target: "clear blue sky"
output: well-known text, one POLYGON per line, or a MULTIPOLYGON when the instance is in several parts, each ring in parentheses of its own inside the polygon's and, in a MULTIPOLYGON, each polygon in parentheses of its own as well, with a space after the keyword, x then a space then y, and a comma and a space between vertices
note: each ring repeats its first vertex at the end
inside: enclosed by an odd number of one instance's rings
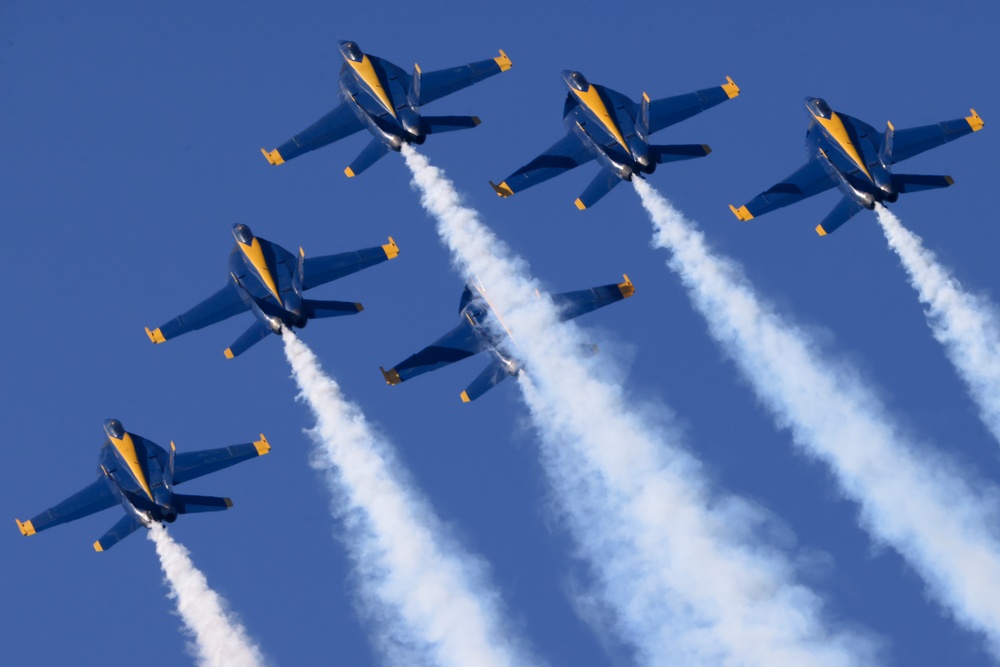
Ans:
POLYGON ((979 638, 957 628, 925 595, 922 583, 896 554, 868 540, 825 469, 797 454, 715 345, 659 251, 650 249, 651 227, 631 188, 620 188, 583 214, 572 205, 597 168, 592 165, 504 201, 489 188, 560 137, 564 67, 637 98, 645 89, 654 99, 719 84, 730 74, 742 89, 741 97, 655 136, 658 143, 709 143, 715 151, 705 159, 662 167, 650 181, 704 229, 717 248, 743 263, 752 281, 785 312, 821 331, 829 354, 852 361, 878 388, 897 419, 919 439, 951 452, 975 477, 1000 479, 999 445, 986 433, 870 212, 823 240, 811 230, 838 201, 832 193, 745 224, 729 212, 803 163, 804 96, 824 96, 833 107, 880 128, 890 119, 898 129, 980 112, 986 129, 905 163, 904 172, 951 174, 957 183, 948 190, 905 196, 891 209, 973 289, 990 293, 997 288, 996 157, 1000 152, 1000 92, 995 84, 997 6, 987 2, 709 3, 575 3, 571 12, 540 2, 470 5, 436 2, 366 5, 241 3, 238 10, 195 3, 137 6, 100 2, 84 6, 14 1, 0 3, 0 211, 5 249, 6 317, 0 335, 3 400, 0 455, 0 559, 6 579, 0 614, 7 639, 0 651, 3 665, 59 665, 87 659, 172 666, 189 662, 152 546, 141 534, 100 555, 89 547, 119 516, 116 509, 25 540, 14 526, 93 480, 104 418, 114 416, 145 437, 186 451, 248 441, 264 431, 273 446, 272 455, 191 484, 185 492, 232 496, 236 507, 225 514, 186 517, 170 528, 276 665, 376 663, 353 605, 353 583, 326 491, 309 467, 308 410, 299 403, 276 337, 231 362, 221 353, 250 323, 248 315, 154 348, 143 334, 223 286, 235 221, 278 243, 317 256, 397 240, 400 258, 316 291, 316 298, 363 301, 366 311, 357 317, 313 323, 301 334, 348 393, 395 442, 414 479, 468 550, 489 560, 512 617, 539 654, 555 665, 629 664, 629 649, 592 631, 573 609, 572 596, 587 580, 566 533, 554 518, 535 443, 514 382, 467 406, 457 396, 485 364, 478 358, 390 389, 377 369, 407 357, 456 323, 460 283, 395 154, 354 180, 342 172, 369 139, 362 134, 274 169, 258 151, 275 147, 335 106, 340 38, 405 67, 443 68, 508 52, 513 70, 427 107, 428 114, 478 114, 484 123, 475 130, 431 138, 423 148, 553 291, 577 289, 632 277, 637 297, 584 319, 608 359, 626 366, 625 384, 635 399, 671 407, 717 488, 758 501, 786 523, 781 539, 801 557, 803 578, 826 598, 833 616, 883 637, 896 665, 989 664, 979 638))

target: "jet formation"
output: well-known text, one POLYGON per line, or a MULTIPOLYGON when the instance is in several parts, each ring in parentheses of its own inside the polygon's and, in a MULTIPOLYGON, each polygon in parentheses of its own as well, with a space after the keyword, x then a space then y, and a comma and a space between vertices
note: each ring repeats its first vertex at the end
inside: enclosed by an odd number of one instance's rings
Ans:
POLYGON ((814 230, 822 236, 832 233, 862 209, 874 210, 875 205, 895 202, 900 194, 947 187, 955 182, 950 176, 902 174, 892 174, 892 166, 935 147, 982 129, 985 124, 973 108, 970 116, 935 124, 897 131, 890 121, 884 133, 856 118, 833 111, 826 101, 820 98, 806 97, 805 108, 810 120, 805 140, 808 162, 791 175, 738 208, 730 204, 730 209, 739 220, 747 221, 779 208, 801 201, 836 186, 844 194, 838 204, 814 230))
POLYGON ((259 441, 221 448, 178 454, 172 441, 169 452, 152 441, 127 431, 118 419, 106 419, 103 424, 106 438, 100 450, 98 479, 65 500, 24 522, 15 520, 23 536, 30 536, 57 525, 72 522, 120 503, 126 514, 92 545, 97 552, 106 551, 141 527, 148 527, 154 523, 173 523, 180 514, 221 511, 233 507, 230 498, 176 494, 173 490, 174 486, 268 453, 271 447, 262 433, 259 441))
POLYGON ((591 83, 579 71, 563 70, 562 77, 569 90, 564 107, 563 120, 567 134, 539 156, 510 175, 498 185, 490 182, 498 196, 505 198, 566 172, 591 160, 596 160, 602 169, 574 203, 580 211, 592 206, 622 181, 630 181, 634 175, 643 176, 654 172, 658 164, 701 157, 712 152, 708 145, 650 145, 650 135, 739 95, 739 89, 729 76, 726 84, 681 95, 652 101, 645 92, 639 104, 614 89, 591 83))
POLYGON ((342 103, 305 130, 271 151, 260 149, 270 164, 277 166, 305 153, 325 146, 367 128, 374 137, 361 153, 344 171, 349 178, 359 175, 391 150, 399 152, 403 144, 423 144, 429 135, 476 127, 481 123, 477 116, 421 116, 420 107, 509 69, 513 65, 502 49, 497 57, 457 67, 424 73, 416 64, 412 75, 387 60, 363 52, 354 41, 340 41, 339 48, 344 61, 339 74, 339 90, 342 103))
MULTIPOLYGON (((404 360, 387 371, 380 367, 387 384, 394 385, 485 351, 491 357, 488 365, 460 395, 463 403, 474 400, 506 378, 517 374, 522 370, 520 364, 509 352, 510 346, 514 344, 513 337, 490 302, 483 286, 477 282, 466 286, 461 297, 459 307, 460 322, 456 327, 420 351, 404 360)), ((583 290, 550 295, 560 312, 560 321, 566 321, 632 296, 636 290, 626 274, 622 283, 605 285, 583 290)))
POLYGON ((301 247, 297 257, 281 246, 254 235, 246 224, 235 224, 232 231, 237 242, 229 256, 230 279, 223 288, 186 312, 153 330, 145 328, 149 339, 157 344, 195 330, 203 328, 249 310, 258 319, 224 353, 227 359, 235 358, 272 333, 281 334, 282 327, 302 328, 312 319, 356 314, 364 309, 361 303, 305 299, 302 292, 396 257, 400 251, 391 236, 386 244, 356 251, 307 259, 301 247))

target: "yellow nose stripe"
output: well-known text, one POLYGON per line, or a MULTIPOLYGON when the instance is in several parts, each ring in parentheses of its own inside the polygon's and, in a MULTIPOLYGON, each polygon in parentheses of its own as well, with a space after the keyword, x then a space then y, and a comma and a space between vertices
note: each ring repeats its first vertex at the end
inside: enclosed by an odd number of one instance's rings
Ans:
POLYGON ((151 500, 153 500, 152 493, 145 475, 140 465, 134 443, 130 434, 126 432, 121 439, 109 437, 111 442, 132 473, 134 477, 151 500))
POLYGON ((257 238, 253 238, 251 245, 248 245, 238 241, 238 244, 245 255, 257 271, 265 285, 274 296, 279 304, 283 306, 277 287, 276 283, 264 258, 262 248, 257 238))
POLYGON ((874 182, 862 159, 858 150, 851 140, 841 119, 836 113, 831 113, 831 118, 827 119, 817 116, 814 117, 866 175, 870 180, 874 182))
POLYGON ((346 60, 349 64, 374 93, 376 97, 387 111, 395 117, 397 116, 390 100, 380 81, 371 61, 367 55, 365 55, 360 63, 350 60, 346 60))
POLYGON ((573 88, 569 88, 578 98, 582 104, 592 112, 628 153, 629 151, 621 132, 594 85, 590 85, 587 91, 581 92, 573 88))

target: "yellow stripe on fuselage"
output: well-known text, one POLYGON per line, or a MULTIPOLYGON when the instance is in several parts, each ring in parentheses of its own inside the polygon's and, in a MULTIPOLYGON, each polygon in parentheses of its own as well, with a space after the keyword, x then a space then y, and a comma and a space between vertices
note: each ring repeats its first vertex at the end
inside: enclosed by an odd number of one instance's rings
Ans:
POLYGON ((831 119, 825 119, 819 116, 814 116, 815 120, 821 125, 834 140, 838 144, 866 175, 873 183, 874 181, 865 164, 861 157, 858 149, 854 144, 848 134, 843 122, 835 112, 831 112, 831 119))
POLYGON ((569 88, 578 98, 583 105, 593 113, 620 144, 625 149, 626 153, 630 153, 622 134, 615 121, 609 112, 603 100, 600 96, 596 86, 590 85, 587 91, 581 92, 573 88, 569 88))
POLYGON ((152 493, 145 475, 140 465, 134 443, 130 434, 126 432, 123 438, 120 439, 109 436, 109 439, 131 471, 134 477, 151 500, 153 500, 152 493))
POLYGON ((390 100, 380 81, 371 61, 367 55, 365 55, 360 63, 348 59, 347 61, 358 75, 369 87, 374 93, 376 97, 388 112, 394 117, 396 117, 396 113, 390 100))
POLYGON ((245 255, 257 271, 265 285, 278 301, 279 305, 283 305, 274 279, 264 257, 261 244, 257 238, 253 238, 251 245, 247 245, 238 241, 238 244, 245 255))

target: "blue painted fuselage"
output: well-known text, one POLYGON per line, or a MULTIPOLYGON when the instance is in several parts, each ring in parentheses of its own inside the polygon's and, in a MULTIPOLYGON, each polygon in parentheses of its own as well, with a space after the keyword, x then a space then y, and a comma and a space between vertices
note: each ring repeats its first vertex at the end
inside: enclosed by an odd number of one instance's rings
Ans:
POLYGON ((303 276, 298 258, 283 247, 254 235, 246 225, 235 225, 233 232, 237 242, 229 255, 228 266, 230 274, 246 307, 275 333, 280 333, 283 326, 301 329, 309 322, 303 308, 303 276))
POLYGON ((178 512, 173 499, 173 481, 169 463, 170 456, 164 448, 138 435, 125 432, 118 420, 110 419, 103 423, 107 436, 99 454, 99 470, 112 493, 121 504, 127 513, 134 515, 140 522, 147 526, 154 522, 164 522, 171 523, 176 520, 178 512))

